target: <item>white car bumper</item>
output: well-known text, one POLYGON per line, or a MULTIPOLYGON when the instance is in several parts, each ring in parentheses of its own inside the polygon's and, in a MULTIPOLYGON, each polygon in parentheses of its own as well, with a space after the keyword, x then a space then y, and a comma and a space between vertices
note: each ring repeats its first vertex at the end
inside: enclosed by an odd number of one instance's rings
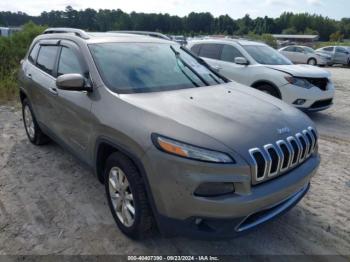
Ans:
POLYGON ((290 84, 285 85, 280 88, 282 95, 282 100, 302 110, 309 111, 320 111, 329 108, 333 103, 333 99, 335 91, 332 81, 329 81, 326 90, 322 90, 318 87, 315 86, 309 89, 304 88, 290 84), (305 102, 301 104, 296 104, 296 100, 305 100, 305 102))

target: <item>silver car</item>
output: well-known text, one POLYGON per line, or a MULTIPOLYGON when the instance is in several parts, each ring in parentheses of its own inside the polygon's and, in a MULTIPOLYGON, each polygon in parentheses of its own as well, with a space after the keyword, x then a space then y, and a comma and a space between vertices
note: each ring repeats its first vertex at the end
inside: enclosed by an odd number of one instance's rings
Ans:
POLYGON ((298 46, 295 45, 291 46, 287 46, 280 49, 279 48, 279 52, 291 60, 293 63, 298 64, 303 64, 318 65, 323 66, 329 64, 331 60, 331 55, 320 53, 316 53, 315 50, 310 47, 304 46, 298 46))
POLYGON ((50 29, 35 39, 21 64, 19 78, 24 126, 29 140, 36 145, 42 145, 52 139, 68 149, 90 168, 104 185, 109 208, 120 230, 128 236, 134 238, 144 237, 156 227, 165 235, 176 234, 201 237, 231 237, 254 228, 284 213, 300 201, 309 189, 311 178, 316 172, 320 162, 317 139, 318 135, 313 122, 302 112, 273 97, 231 81, 212 70, 205 62, 175 42, 152 37, 109 33, 94 34, 75 29, 50 29))
POLYGON ((350 47, 340 46, 329 46, 321 48, 320 48, 315 51, 321 55, 329 55, 331 58, 329 64, 329 65, 338 64, 346 65, 350 66, 350 51, 348 48, 350 47))

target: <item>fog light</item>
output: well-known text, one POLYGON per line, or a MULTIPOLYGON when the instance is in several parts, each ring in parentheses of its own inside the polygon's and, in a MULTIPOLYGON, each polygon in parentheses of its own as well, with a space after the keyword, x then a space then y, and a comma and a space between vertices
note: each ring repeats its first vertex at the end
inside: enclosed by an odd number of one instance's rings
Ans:
POLYGON ((234 184, 232 183, 220 183, 206 182, 208 183, 203 183, 200 185, 198 187, 195 191, 194 193, 196 196, 207 197, 211 197, 223 195, 227 194, 234 193, 234 184))
POLYGON ((293 104, 298 105, 302 105, 307 101, 304 99, 298 99, 294 101, 293 104))

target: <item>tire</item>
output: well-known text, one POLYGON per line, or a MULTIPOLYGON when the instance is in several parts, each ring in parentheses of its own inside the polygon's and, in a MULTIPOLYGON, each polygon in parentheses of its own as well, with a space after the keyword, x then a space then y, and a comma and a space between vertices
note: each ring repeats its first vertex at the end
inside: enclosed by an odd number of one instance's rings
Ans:
POLYGON ((307 62, 307 64, 315 66, 317 65, 317 63, 316 59, 312 58, 310 58, 307 62))
POLYGON ((264 85, 260 85, 254 88, 258 89, 258 90, 263 92, 280 99, 280 97, 279 92, 275 89, 277 88, 271 87, 273 86, 266 84, 262 84, 264 85))
POLYGON ((39 126, 37 122, 33 111, 28 99, 25 98, 22 102, 22 116, 25 129, 28 138, 31 143, 35 145, 43 145, 49 142, 50 140, 42 131, 39 126))
POLYGON ((136 167, 129 158, 118 152, 116 152, 109 156, 106 162, 104 176, 106 195, 111 212, 118 227, 125 235, 133 239, 141 239, 149 236, 152 232, 155 225, 145 188, 145 186, 139 172, 136 167), (119 181, 125 181, 122 183, 119 181))

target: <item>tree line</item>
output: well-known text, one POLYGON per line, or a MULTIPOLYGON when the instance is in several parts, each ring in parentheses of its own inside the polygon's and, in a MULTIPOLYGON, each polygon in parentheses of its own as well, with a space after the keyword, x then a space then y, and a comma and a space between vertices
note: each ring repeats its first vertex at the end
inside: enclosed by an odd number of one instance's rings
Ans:
POLYGON ((344 18, 339 21, 319 15, 304 13, 296 14, 289 12, 285 12, 276 18, 264 17, 259 17, 252 19, 248 14, 239 19, 233 19, 227 15, 222 15, 218 17, 214 17, 211 13, 207 12, 198 13, 192 12, 186 16, 180 17, 175 15, 150 13, 152 14, 131 12, 127 13, 119 9, 114 10, 104 9, 96 10, 89 8, 82 10, 77 10, 68 5, 64 11, 54 10, 47 12, 43 12, 38 16, 31 16, 22 12, 0 12, 0 25, 7 26, 20 26, 30 21, 40 25, 46 25, 52 27, 74 27, 92 31, 129 30, 138 30, 157 31, 169 34, 183 34, 187 35, 210 34, 217 34, 240 35, 255 34, 259 35, 268 34, 319 34, 321 40, 326 41, 330 40, 330 35, 337 32, 340 37, 350 38, 350 18, 344 18))

